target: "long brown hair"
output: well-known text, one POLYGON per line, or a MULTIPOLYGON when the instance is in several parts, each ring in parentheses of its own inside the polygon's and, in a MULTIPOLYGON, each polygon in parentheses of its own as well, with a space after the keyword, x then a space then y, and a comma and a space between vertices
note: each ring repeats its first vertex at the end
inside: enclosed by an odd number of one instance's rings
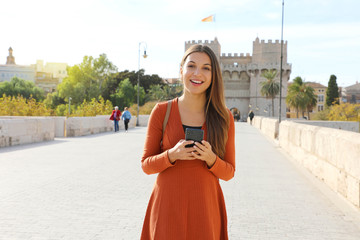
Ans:
POLYGON ((209 57, 211 61, 211 72, 212 80, 211 84, 206 91, 206 97, 205 112, 206 116, 207 136, 207 141, 211 144, 213 152, 221 158, 223 158, 225 154, 225 148, 228 135, 229 121, 229 113, 226 107, 225 103, 224 92, 224 88, 222 76, 220 66, 218 60, 213 52, 210 47, 203 45, 197 44, 190 47, 185 53, 181 62, 181 66, 182 68, 186 60, 189 55, 195 52, 199 52, 206 53, 209 57))

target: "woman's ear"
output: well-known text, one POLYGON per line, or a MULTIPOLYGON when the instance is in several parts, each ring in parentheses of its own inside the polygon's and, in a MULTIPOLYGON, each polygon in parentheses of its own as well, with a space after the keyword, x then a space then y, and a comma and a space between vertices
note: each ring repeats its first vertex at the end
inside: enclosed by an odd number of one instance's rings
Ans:
POLYGON ((182 76, 183 74, 183 69, 184 68, 180 67, 179 78, 182 83, 183 79, 182 76))

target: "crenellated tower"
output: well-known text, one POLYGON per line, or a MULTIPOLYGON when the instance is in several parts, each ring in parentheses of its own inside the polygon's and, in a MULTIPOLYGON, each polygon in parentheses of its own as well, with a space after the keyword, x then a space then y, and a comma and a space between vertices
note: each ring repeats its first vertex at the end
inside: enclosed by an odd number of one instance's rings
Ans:
POLYGON ((211 48, 214 52, 218 59, 220 59, 221 49, 220 43, 219 43, 217 38, 215 37, 214 41, 210 41, 206 40, 204 42, 201 40, 196 41, 194 40, 190 41, 186 41, 185 44, 185 52, 191 45, 200 44, 205 45, 211 48))

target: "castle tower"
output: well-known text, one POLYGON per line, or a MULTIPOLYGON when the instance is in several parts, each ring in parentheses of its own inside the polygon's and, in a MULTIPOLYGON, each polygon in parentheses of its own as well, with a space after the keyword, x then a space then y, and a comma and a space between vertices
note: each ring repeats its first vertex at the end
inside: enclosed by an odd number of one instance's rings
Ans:
MULTIPOLYGON (((271 109, 271 100, 266 98, 261 95, 261 83, 267 80, 261 76, 265 71, 270 70, 276 70, 278 73, 274 80, 279 81, 280 77, 281 46, 281 42, 278 40, 265 42, 265 40, 261 40, 257 37, 253 43, 253 50, 252 63, 247 70, 251 73, 250 96, 250 105, 256 116, 257 115, 272 116, 271 109)), ((287 92, 287 82, 290 78, 291 70, 291 64, 287 64, 287 41, 285 41, 283 45, 283 62, 282 66, 283 72, 282 81, 283 79, 282 88, 282 93, 281 108, 283 109, 282 114, 284 118, 286 114, 286 107, 285 100, 287 92)), ((278 114, 279 104, 279 95, 276 95, 274 103, 274 112, 275 118, 278 114)))
MULTIPOLYGON (((268 40, 267 44, 264 39, 260 41, 258 37, 257 37, 253 43, 253 54, 252 59, 253 63, 263 64, 268 63, 278 63, 280 62, 281 52, 281 44, 278 39, 274 41, 276 42, 272 42, 272 40, 268 40)), ((283 45, 283 62, 287 64, 287 41, 285 41, 283 45)))
POLYGON ((214 41, 210 41, 210 42, 207 40, 206 39, 203 43, 202 40, 196 41, 194 40, 185 42, 185 52, 191 45, 200 44, 205 45, 209 47, 213 50, 215 54, 218 59, 219 60, 220 60, 221 48, 220 43, 219 43, 217 38, 215 37, 214 41))
POLYGON ((12 64, 15 65, 15 57, 12 55, 13 51, 13 50, 10 46, 9 51, 9 57, 8 55, 6 64, 8 65, 12 64))

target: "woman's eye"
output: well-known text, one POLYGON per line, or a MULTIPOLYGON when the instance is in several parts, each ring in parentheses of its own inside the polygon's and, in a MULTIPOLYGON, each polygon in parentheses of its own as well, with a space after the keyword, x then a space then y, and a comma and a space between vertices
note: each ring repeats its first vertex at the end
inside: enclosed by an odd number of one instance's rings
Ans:
POLYGON ((188 68, 192 68, 196 66, 193 65, 188 65, 188 68))
POLYGON ((208 67, 203 68, 208 71, 212 70, 208 67))

